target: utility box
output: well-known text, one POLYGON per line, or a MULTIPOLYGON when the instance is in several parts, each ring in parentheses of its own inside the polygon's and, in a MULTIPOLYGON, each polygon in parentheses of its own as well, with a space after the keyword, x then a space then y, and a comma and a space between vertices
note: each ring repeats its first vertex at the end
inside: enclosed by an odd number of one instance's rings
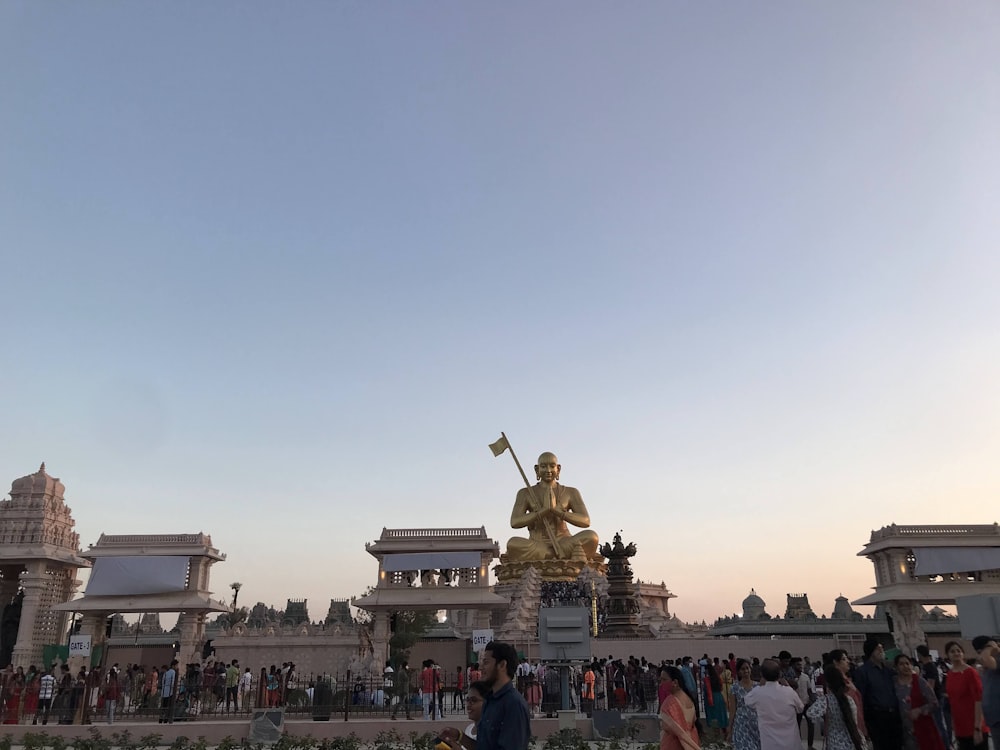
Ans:
POLYGON ((544 607, 539 610, 539 635, 540 657, 542 661, 568 662, 573 661, 587 661, 591 660, 589 610, 584 607, 557 607, 544 607))

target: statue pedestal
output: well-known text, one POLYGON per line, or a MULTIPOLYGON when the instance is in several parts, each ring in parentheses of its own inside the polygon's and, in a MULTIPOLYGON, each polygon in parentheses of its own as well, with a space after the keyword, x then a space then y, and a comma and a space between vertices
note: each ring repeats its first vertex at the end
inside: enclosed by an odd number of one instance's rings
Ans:
POLYGON ((585 568, 591 568, 603 576, 607 573, 607 566, 602 562, 579 559, 544 560, 538 561, 510 561, 507 555, 500 555, 500 564, 494 568, 499 583, 518 581, 527 570, 532 569, 536 570, 544 581, 576 581, 585 568))

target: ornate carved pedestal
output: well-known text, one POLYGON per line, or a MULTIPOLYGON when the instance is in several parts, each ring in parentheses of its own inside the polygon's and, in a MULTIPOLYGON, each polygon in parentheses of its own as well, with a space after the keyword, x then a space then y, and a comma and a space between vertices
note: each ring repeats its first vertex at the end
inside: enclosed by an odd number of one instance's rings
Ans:
POLYGON ((532 561, 517 562, 509 561, 507 555, 500 555, 500 564, 494 568, 499 583, 512 582, 519 580, 525 572, 532 568, 538 572, 544 581, 576 581, 585 568, 590 568, 603 575, 607 572, 607 566, 602 562, 579 559, 532 561))

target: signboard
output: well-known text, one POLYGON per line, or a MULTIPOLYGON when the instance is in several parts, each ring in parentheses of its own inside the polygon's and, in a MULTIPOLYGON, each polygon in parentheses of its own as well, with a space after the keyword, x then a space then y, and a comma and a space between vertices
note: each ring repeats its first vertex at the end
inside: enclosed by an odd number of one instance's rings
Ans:
POLYGON ((474 652, 478 653, 482 652, 486 645, 494 639, 494 633, 492 629, 482 629, 480 630, 474 630, 473 633, 472 643, 474 652))
POLYGON ((89 657, 91 654, 91 635, 71 635, 69 645, 69 656, 89 657))

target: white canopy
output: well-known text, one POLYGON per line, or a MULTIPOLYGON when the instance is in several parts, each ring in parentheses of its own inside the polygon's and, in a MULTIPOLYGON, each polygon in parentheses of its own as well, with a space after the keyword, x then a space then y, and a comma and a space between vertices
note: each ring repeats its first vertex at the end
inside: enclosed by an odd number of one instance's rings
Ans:
POLYGON ((926 547, 912 549, 916 562, 915 575, 936 575, 1000 569, 1000 547, 926 547))
POLYGON ((95 560, 93 569, 85 592, 86 596, 110 596, 154 594, 185 591, 189 562, 189 556, 151 556, 118 556, 100 557, 95 560))
POLYGON ((438 569, 469 568, 477 568, 481 565, 482 557, 481 552, 436 552, 432 553, 388 554, 383 559, 383 569, 390 572, 438 569))

